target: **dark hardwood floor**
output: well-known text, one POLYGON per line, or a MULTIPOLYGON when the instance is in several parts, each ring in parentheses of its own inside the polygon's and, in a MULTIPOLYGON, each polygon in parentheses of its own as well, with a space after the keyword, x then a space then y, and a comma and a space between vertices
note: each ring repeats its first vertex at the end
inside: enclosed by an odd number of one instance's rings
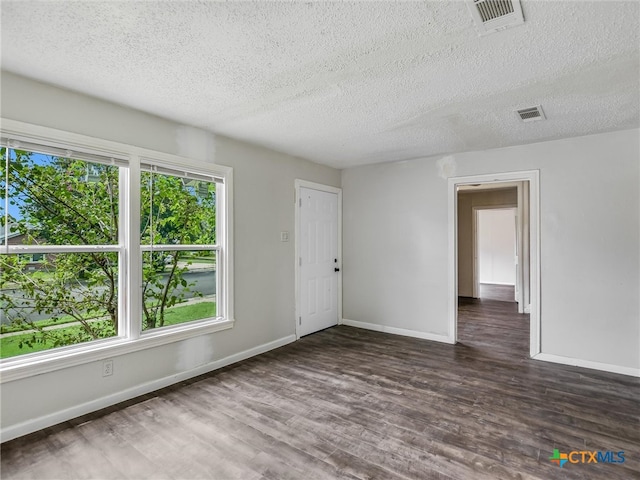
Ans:
POLYGON ((481 283, 479 285, 479 298, 487 300, 496 300, 506 302, 515 302, 515 286, 481 283))
POLYGON ((500 301, 485 298, 475 299, 461 296, 458 300, 459 311, 458 320, 458 341, 460 345, 472 347, 475 351, 501 353, 509 360, 518 361, 522 359, 529 360, 530 346, 529 314, 517 314, 517 303, 500 301))
POLYGON ((488 300, 462 300, 460 305, 459 324, 460 344, 454 346, 340 326, 311 335, 285 347, 122 404, 3 444, 1 478, 63 479, 76 478, 107 479, 318 479, 351 478, 370 479, 640 479, 639 379, 529 360, 528 355, 528 317, 515 313, 515 304, 488 300), (563 469, 549 461, 553 451, 625 451, 623 464, 565 464, 563 469))

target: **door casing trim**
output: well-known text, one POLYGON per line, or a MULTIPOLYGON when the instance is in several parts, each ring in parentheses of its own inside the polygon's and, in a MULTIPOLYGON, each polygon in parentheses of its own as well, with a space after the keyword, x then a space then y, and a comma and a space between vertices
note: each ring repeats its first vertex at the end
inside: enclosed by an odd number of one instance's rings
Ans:
POLYGON ((457 294, 458 290, 457 225, 458 214, 457 197, 457 187, 461 185, 529 181, 529 209, 530 265, 530 357, 534 357, 541 353, 541 345, 540 290, 541 286, 540 275, 540 199, 539 170, 522 171, 475 175, 448 178, 448 243, 449 247, 448 258, 449 281, 448 336, 451 343, 457 343, 457 320, 458 306, 457 294))

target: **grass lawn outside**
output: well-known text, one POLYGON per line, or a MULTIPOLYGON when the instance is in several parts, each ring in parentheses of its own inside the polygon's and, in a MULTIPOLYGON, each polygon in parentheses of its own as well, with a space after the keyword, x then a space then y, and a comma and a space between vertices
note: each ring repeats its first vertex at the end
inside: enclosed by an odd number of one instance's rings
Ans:
POLYGON ((169 326, 211 317, 211 311, 214 317, 217 313, 216 302, 205 301, 183 306, 175 306, 165 311, 165 326, 169 326))
MULTIPOLYGON (((34 326, 39 327, 47 327, 57 325, 63 325, 67 323, 73 322, 77 321, 73 317, 66 315, 64 316, 60 316, 57 320, 47 319, 41 320, 34 322, 34 326)), ((0 325, 0 334, 16 332, 26 330, 32 330, 33 328, 30 324, 26 323, 21 323, 23 324, 0 325)), ((92 317, 88 318, 85 318, 85 320, 90 320, 100 318, 98 317, 92 317)))
POLYGON ((21 343, 28 340, 33 335, 27 334, 23 335, 0 338, 0 358, 6 358, 28 353, 36 352, 50 349, 52 346, 49 342, 45 343, 36 343, 29 346, 24 345, 20 346, 21 343))
MULTIPOLYGON (((43 341, 40 335, 36 332, 32 332, 21 335, 8 336, 0 338, 0 358, 6 358, 14 356, 46 350, 54 348, 54 339, 52 338, 43 341), (25 342, 30 341, 30 345, 25 344, 25 342)), ((82 327, 77 325, 67 327, 53 330, 51 334, 57 337, 72 334, 77 334, 82 331, 82 327)), ((102 322, 107 322, 103 320, 102 322)))
MULTIPOLYGON (((175 325, 210 317, 212 311, 216 312, 216 302, 203 301, 198 303, 187 305, 173 307, 167 310, 165 314, 165 326, 175 325)), ((52 340, 42 343, 34 343, 29 346, 23 343, 33 338, 35 332, 30 332, 21 335, 17 335, 0 337, 0 358, 6 358, 24 354, 47 350, 53 348, 52 340)), ((71 326, 58 328, 54 330, 56 335, 62 335, 79 332, 82 328, 76 324, 71 326)), ((36 323, 43 327, 57 325, 62 325, 74 321, 73 317, 63 317, 69 320, 63 322, 61 319, 56 322, 49 320, 42 320, 36 323)), ((11 331, 19 331, 25 328, 16 328, 13 330, 2 330, 2 334, 11 331)))

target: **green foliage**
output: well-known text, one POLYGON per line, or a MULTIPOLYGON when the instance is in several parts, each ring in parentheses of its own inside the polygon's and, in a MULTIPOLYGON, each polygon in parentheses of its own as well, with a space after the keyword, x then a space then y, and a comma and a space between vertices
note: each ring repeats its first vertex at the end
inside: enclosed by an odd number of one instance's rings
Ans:
MULTIPOLYGON (((71 323, 76 321, 71 317, 66 315, 62 315, 54 319, 49 318, 41 320, 34 321, 30 323, 22 322, 17 321, 11 324, 6 324, 0 325, 0 334, 20 332, 31 330, 33 327, 40 328, 63 325, 71 323)), ((100 317, 87 317, 86 320, 95 320, 100 317)))
POLYGON ((10 162, 9 177, 9 194, 10 204, 19 207, 23 217, 17 223, 17 230, 27 236, 26 243, 66 245, 118 244, 118 168, 112 166, 93 164, 78 160, 38 155, 25 151, 15 150, 15 159, 10 162))
POLYGON ((0 299, 4 306, 3 312, 8 316, 12 325, 31 329, 40 333, 35 338, 25 340, 28 346, 35 343, 50 343, 54 346, 63 346, 106 337, 108 332, 115 336, 118 322, 117 287, 117 253, 106 253, 84 254, 73 253, 49 255, 40 264, 40 268, 49 274, 45 276, 37 275, 25 268, 29 260, 16 255, 0 255, 0 284, 4 287, 0 292, 0 299), (31 319, 34 313, 48 316, 50 322, 57 322, 64 316, 80 323, 84 327, 73 336, 49 338, 45 333, 43 322, 35 322, 31 319), (107 316, 109 324, 108 328, 91 323, 89 318, 107 316), (84 279, 79 279, 78 272, 85 272, 84 279), (95 260, 101 267, 95 267, 95 260))
MULTIPOLYGON (((141 244, 166 245, 215 244, 215 184, 154 173, 143 172, 141 176, 142 196, 141 225, 141 244)), ((193 262, 187 251, 155 251, 143 253, 143 330, 164 326, 166 310, 180 302, 189 291, 198 296, 199 292, 193 292, 184 276, 193 262)))
MULTIPOLYGON (((69 345, 118 335, 118 254, 114 252, 45 254, 36 264, 26 255, 0 255, 0 312, 16 328, 31 330, 19 341, 19 347, 26 350, 69 345), (45 328, 65 318, 77 322, 77 327, 58 330, 45 328), (47 318, 46 322, 32 320, 34 314, 47 318), (99 323, 90 319, 103 318, 99 323)), ((19 215, 9 218, 11 232, 20 233, 23 244, 60 245, 117 245, 119 241, 118 223, 119 209, 119 168, 114 166, 94 164, 75 159, 43 155, 19 150, 10 150, 8 185, 4 185, 6 171, 0 172, 2 189, 8 189, 11 208, 19 210, 19 215)), ((215 184, 144 172, 141 181, 141 244, 215 244, 215 184)), ((184 300, 186 294, 198 295, 184 276, 191 262, 191 253, 182 251, 156 251, 143 253, 143 329, 165 326, 167 310, 184 300)))
POLYGON ((141 176, 141 195, 142 199, 141 220, 141 244, 215 244, 215 229, 216 225, 215 204, 215 184, 155 173, 143 172, 141 176))
MULTIPOLYGON (((0 358, 6 358, 27 353, 31 353, 48 349, 55 347, 56 339, 75 338, 79 333, 82 327, 75 325, 66 326, 60 325, 60 330, 45 330, 45 336, 40 335, 36 332, 30 332, 20 335, 6 336, 0 337, 0 358)), ((167 310, 165 326, 174 325, 209 317, 215 315, 216 309, 216 303, 203 301, 192 305, 177 306, 167 310)), ((96 330, 104 331, 108 335, 108 326, 104 324, 96 330)), ((50 324, 45 325, 46 321, 41 321, 42 326, 51 326, 50 324)))

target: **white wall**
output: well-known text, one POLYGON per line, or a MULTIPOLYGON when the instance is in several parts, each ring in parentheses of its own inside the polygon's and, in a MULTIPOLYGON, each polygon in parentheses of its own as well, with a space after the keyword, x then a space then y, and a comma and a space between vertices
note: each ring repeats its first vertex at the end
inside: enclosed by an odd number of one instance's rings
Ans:
POLYGON ((299 178, 334 186, 340 186, 340 171, 245 143, 236 141, 126 108, 49 86, 3 72, 1 95, 3 117, 184 156, 234 167, 235 275, 235 328, 228 330, 114 358, 114 375, 106 378, 101 377, 101 362, 95 362, 29 378, 3 383, 1 393, 1 425, 5 433, 21 433, 78 415, 110 401, 122 400, 134 392, 150 388, 160 382, 169 383, 209 369, 222 359, 262 346, 267 348, 295 339, 294 265, 294 179, 299 178), (291 242, 281 243, 279 231, 290 231, 291 242))
POLYGON ((516 266, 515 262, 516 250, 516 208, 509 209, 484 209, 478 210, 477 229, 479 282, 489 284, 515 285, 516 279, 516 266))
POLYGON ((473 208, 479 206, 510 206, 517 205, 518 200, 517 187, 480 191, 464 191, 458 192, 458 296, 473 297, 473 274, 474 250, 472 230, 473 226, 473 208))
MULTIPOLYGON (((555 141, 454 155, 454 164, 458 176, 539 169, 541 204, 541 347, 543 353, 634 369, 640 368, 640 200, 639 196, 640 174, 640 131, 636 129, 555 141)), ((343 242, 344 270, 343 276, 344 318, 372 324, 382 329, 389 327, 423 333, 447 334, 448 284, 447 243, 448 239, 447 182, 437 165, 437 157, 389 164, 379 164, 345 170, 342 175, 344 219, 343 242)))

